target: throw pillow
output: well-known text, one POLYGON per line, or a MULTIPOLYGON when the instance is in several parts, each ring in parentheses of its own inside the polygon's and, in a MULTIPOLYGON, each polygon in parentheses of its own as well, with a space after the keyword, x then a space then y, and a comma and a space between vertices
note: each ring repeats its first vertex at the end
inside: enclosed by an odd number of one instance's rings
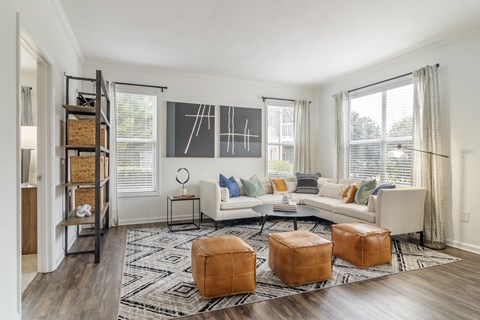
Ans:
POLYGON ((358 188, 358 184, 354 183, 344 187, 342 197, 342 202, 345 203, 353 203, 354 201, 356 192, 358 188))
POLYGON ((346 186, 342 184, 329 183, 326 183, 322 184, 321 188, 318 194, 320 196, 338 199, 341 199, 343 191, 343 188, 346 186))
POLYGON ((271 179, 272 189, 273 187, 273 192, 275 195, 280 194, 282 194, 288 192, 286 183, 284 179, 271 179))
POLYGON ((261 184, 259 180, 256 176, 255 176, 248 180, 244 179, 240 179, 242 184, 244 188, 245 194, 249 197, 257 197, 265 195, 265 190, 264 192, 263 187, 261 184))
POLYGON ((355 203, 363 205, 366 205, 368 201, 369 197, 375 189, 376 187, 376 180, 374 179, 372 180, 364 180, 360 182, 358 189, 355 195, 355 203))
POLYGON ((318 187, 318 178, 322 175, 319 173, 312 174, 300 173, 296 173, 297 183, 297 188, 296 193, 316 194, 319 192, 318 187))
POLYGON ((227 188, 220 188, 221 200, 222 201, 228 201, 230 197, 229 193, 229 189, 227 188))
POLYGON ((287 192, 290 193, 294 193, 296 191, 297 187, 297 182, 292 182, 286 181, 287 192))
POLYGON ((372 195, 378 195, 378 192, 382 189, 392 189, 396 188, 396 185, 392 184, 383 184, 379 186, 373 191, 372 195))
POLYGON ((240 196, 240 189, 234 177, 233 176, 227 179, 224 175, 220 174, 219 177, 219 181, 220 187, 224 187, 229 189, 229 194, 231 198, 240 196))
POLYGON ((370 195, 367 206, 368 209, 366 210, 369 212, 375 212, 377 196, 375 195, 370 195))

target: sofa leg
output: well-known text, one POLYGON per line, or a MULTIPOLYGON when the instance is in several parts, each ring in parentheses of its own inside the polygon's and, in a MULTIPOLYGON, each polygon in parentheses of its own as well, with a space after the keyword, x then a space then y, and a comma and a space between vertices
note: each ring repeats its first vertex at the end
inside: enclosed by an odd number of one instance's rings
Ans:
POLYGON ((203 222, 203 212, 201 212, 200 215, 200 222, 203 222))
POLYGON ((423 246, 424 244, 424 233, 425 232, 422 231, 418 232, 420 237, 420 245, 423 246))
POLYGON ((215 232, 217 230, 218 226, 217 225, 217 221, 214 222, 215 228, 215 232))

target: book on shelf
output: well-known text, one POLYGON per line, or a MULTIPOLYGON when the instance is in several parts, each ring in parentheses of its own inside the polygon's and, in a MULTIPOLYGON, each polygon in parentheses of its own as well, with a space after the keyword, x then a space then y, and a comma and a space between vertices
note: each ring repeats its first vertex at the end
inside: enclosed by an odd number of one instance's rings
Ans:
POLYGON ((293 204, 274 204, 273 206, 273 210, 276 211, 297 212, 297 206, 294 202, 293 204))

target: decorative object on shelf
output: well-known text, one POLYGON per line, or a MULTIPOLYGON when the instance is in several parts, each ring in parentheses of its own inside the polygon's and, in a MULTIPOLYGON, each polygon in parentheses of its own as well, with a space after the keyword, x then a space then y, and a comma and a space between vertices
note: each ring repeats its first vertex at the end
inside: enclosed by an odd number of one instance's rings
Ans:
POLYGON ((292 204, 293 197, 292 196, 292 195, 287 192, 288 193, 283 194, 282 201, 283 204, 292 204))
POLYGON ((262 157, 262 116, 261 109, 253 108, 247 108, 228 106, 220 106, 220 157, 262 157))
MULTIPOLYGON (((429 166, 430 170, 429 179, 429 186, 424 186, 428 189, 427 195, 429 203, 428 207, 430 211, 430 235, 434 234, 435 230, 436 230, 435 225, 436 225, 435 216, 432 210, 434 202, 434 196, 432 192, 434 188, 433 183, 434 168, 433 163, 432 156, 436 156, 445 158, 449 158, 449 156, 428 151, 421 150, 412 148, 407 149, 429 155, 428 156, 429 166)), ((396 158, 402 159, 408 158, 408 156, 403 149, 401 144, 398 144, 394 150, 388 152, 388 156, 396 158)), ((441 247, 439 248, 433 247, 431 248, 438 249, 442 249, 441 247)), ((423 235, 424 234, 419 235, 423 238, 423 235)), ((423 243, 423 239, 421 240, 423 243)))
POLYGON ((29 171, 28 178, 28 183, 31 185, 37 185, 37 126, 21 126, 21 149, 27 150, 31 150, 30 157, 29 171))
POLYGON ((180 168, 177 170, 176 177, 176 181, 180 184, 182 184, 182 188, 180 190, 180 196, 187 196, 187 189, 185 188, 185 184, 189 181, 190 177, 190 173, 189 173, 188 169, 184 168, 180 168))
POLYGON ((86 205, 78 206, 77 206, 75 215, 78 217, 82 218, 83 217, 87 217, 91 216, 91 206, 88 204, 84 204, 86 205))
POLYGON ((215 105, 183 103, 167 101, 167 157, 208 157, 212 158, 216 155, 214 153, 215 113, 215 105))

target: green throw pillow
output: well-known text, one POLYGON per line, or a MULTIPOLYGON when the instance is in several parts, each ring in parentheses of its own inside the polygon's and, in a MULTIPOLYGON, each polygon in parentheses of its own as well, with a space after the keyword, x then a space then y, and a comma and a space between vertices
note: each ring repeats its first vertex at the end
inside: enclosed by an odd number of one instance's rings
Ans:
POLYGON ((242 179, 240 179, 242 183, 245 193, 248 197, 257 197, 262 196, 266 194, 260 181, 257 176, 254 176, 248 180, 242 179))
POLYGON ((360 182, 358 189, 355 195, 355 203, 363 205, 366 205, 368 202, 369 196, 372 194, 376 187, 376 180, 374 179, 372 180, 364 180, 360 182))

